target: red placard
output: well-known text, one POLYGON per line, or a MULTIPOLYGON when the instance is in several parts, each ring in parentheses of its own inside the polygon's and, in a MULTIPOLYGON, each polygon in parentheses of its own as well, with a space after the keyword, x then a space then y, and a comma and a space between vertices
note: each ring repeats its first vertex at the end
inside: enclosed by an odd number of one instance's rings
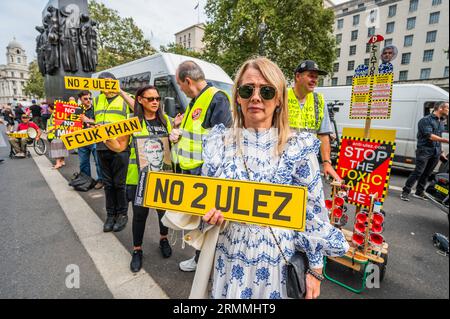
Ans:
POLYGON ((391 167, 395 149, 395 143, 378 140, 350 137, 343 137, 341 142, 338 163, 336 170, 338 174, 350 188, 348 193, 349 203, 359 206, 370 207, 370 195, 376 194, 380 201, 383 202, 387 192, 391 167))
POLYGON ((54 118, 55 122, 56 136, 59 137, 65 134, 74 132, 82 129, 83 127, 82 122, 80 116, 83 112, 82 108, 75 103, 68 103, 60 101, 55 101, 55 114, 54 118))

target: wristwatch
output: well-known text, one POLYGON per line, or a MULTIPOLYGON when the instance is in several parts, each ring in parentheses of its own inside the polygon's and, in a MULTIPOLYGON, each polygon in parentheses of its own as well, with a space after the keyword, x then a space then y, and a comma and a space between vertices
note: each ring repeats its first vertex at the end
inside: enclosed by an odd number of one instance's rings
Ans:
POLYGON ((323 163, 325 163, 325 162, 330 164, 331 166, 332 164, 333 163, 329 160, 322 160, 323 163))

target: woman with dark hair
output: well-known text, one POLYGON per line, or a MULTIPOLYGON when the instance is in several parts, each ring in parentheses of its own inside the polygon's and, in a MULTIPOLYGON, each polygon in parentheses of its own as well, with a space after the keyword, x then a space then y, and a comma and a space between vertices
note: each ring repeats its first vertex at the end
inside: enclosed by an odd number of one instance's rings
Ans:
MULTIPOLYGON (((148 85, 137 90, 135 100, 134 115, 138 117, 142 126, 142 131, 134 134, 130 141, 130 136, 125 136, 104 142, 110 150, 117 152, 121 152, 131 143, 131 150, 126 182, 127 186, 127 194, 128 200, 133 202, 133 221, 132 228, 134 249, 130 268, 132 272, 138 272, 142 266, 142 244, 146 221, 149 213, 149 208, 135 205, 134 201, 136 193, 139 175, 139 171, 137 159, 139 158, 138 140, 145 140, 152 139, 167 138, 172 129, 172 124, 167 115, 165 115, 160 105, 161 98, 156 87, 148 85)), ((160 223, 165 211, 161 210, 157 210, 159 219, 160 235, 160 243, 159 247, 164 258, 170 257, 172 252, 167 236, 169 229, 160 223)), ((161 165, 146 166, 146 169, 155 170, 155 167, 163 167, 162 162, 161 165)))

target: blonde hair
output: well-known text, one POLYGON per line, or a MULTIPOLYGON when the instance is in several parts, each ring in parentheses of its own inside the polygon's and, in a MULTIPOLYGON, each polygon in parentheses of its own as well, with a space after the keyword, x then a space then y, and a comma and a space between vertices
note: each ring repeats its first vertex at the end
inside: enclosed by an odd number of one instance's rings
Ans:
POLYGON ((278 144, 276 150, 278 154, 281 154, 288 139, 290 134, 290 130, 288 118, 288 109, 287 82, 281 70, 275 63, 264 57, 257 57, 248 60, 242 65, 237 73, 234 83, 232 94, 234 127, 239 130, 244 127, 244 118, 237 99, 238 95, 237 90, 242 83, 241 82, 242 77, 249 68, 252 68, 259 71, 264 78, 271 85, 276 88, 276 94, 275 99, 279 99, 279 111, 274 113, 272 121, 273 127, 278 129, 278 144))

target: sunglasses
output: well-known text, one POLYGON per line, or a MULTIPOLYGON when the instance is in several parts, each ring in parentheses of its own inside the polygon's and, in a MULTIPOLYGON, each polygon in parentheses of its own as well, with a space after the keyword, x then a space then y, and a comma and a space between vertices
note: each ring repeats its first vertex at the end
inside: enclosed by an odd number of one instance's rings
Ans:
POLYGON ((157 102, 161 101, 161 97, 140 97, 144 99, 145 99, 149 102, 152 102, 156 100, 157 102))
MULTIPOLYGON (((259 93, 263 100, 270 100, 274 98, 276 94, 276 90, 274 87, 270 86, 261 86, 259 89, 259 93)), ((248 99, 252 96, 253 96, 255 88, 253 85, 243 85, 238 88, 238 93, 240 97, 244 99, 248 99)))
POLYGON ((81 99, 86 100, 92 100, 92 98, 90 97, 84 97, 81 99))

